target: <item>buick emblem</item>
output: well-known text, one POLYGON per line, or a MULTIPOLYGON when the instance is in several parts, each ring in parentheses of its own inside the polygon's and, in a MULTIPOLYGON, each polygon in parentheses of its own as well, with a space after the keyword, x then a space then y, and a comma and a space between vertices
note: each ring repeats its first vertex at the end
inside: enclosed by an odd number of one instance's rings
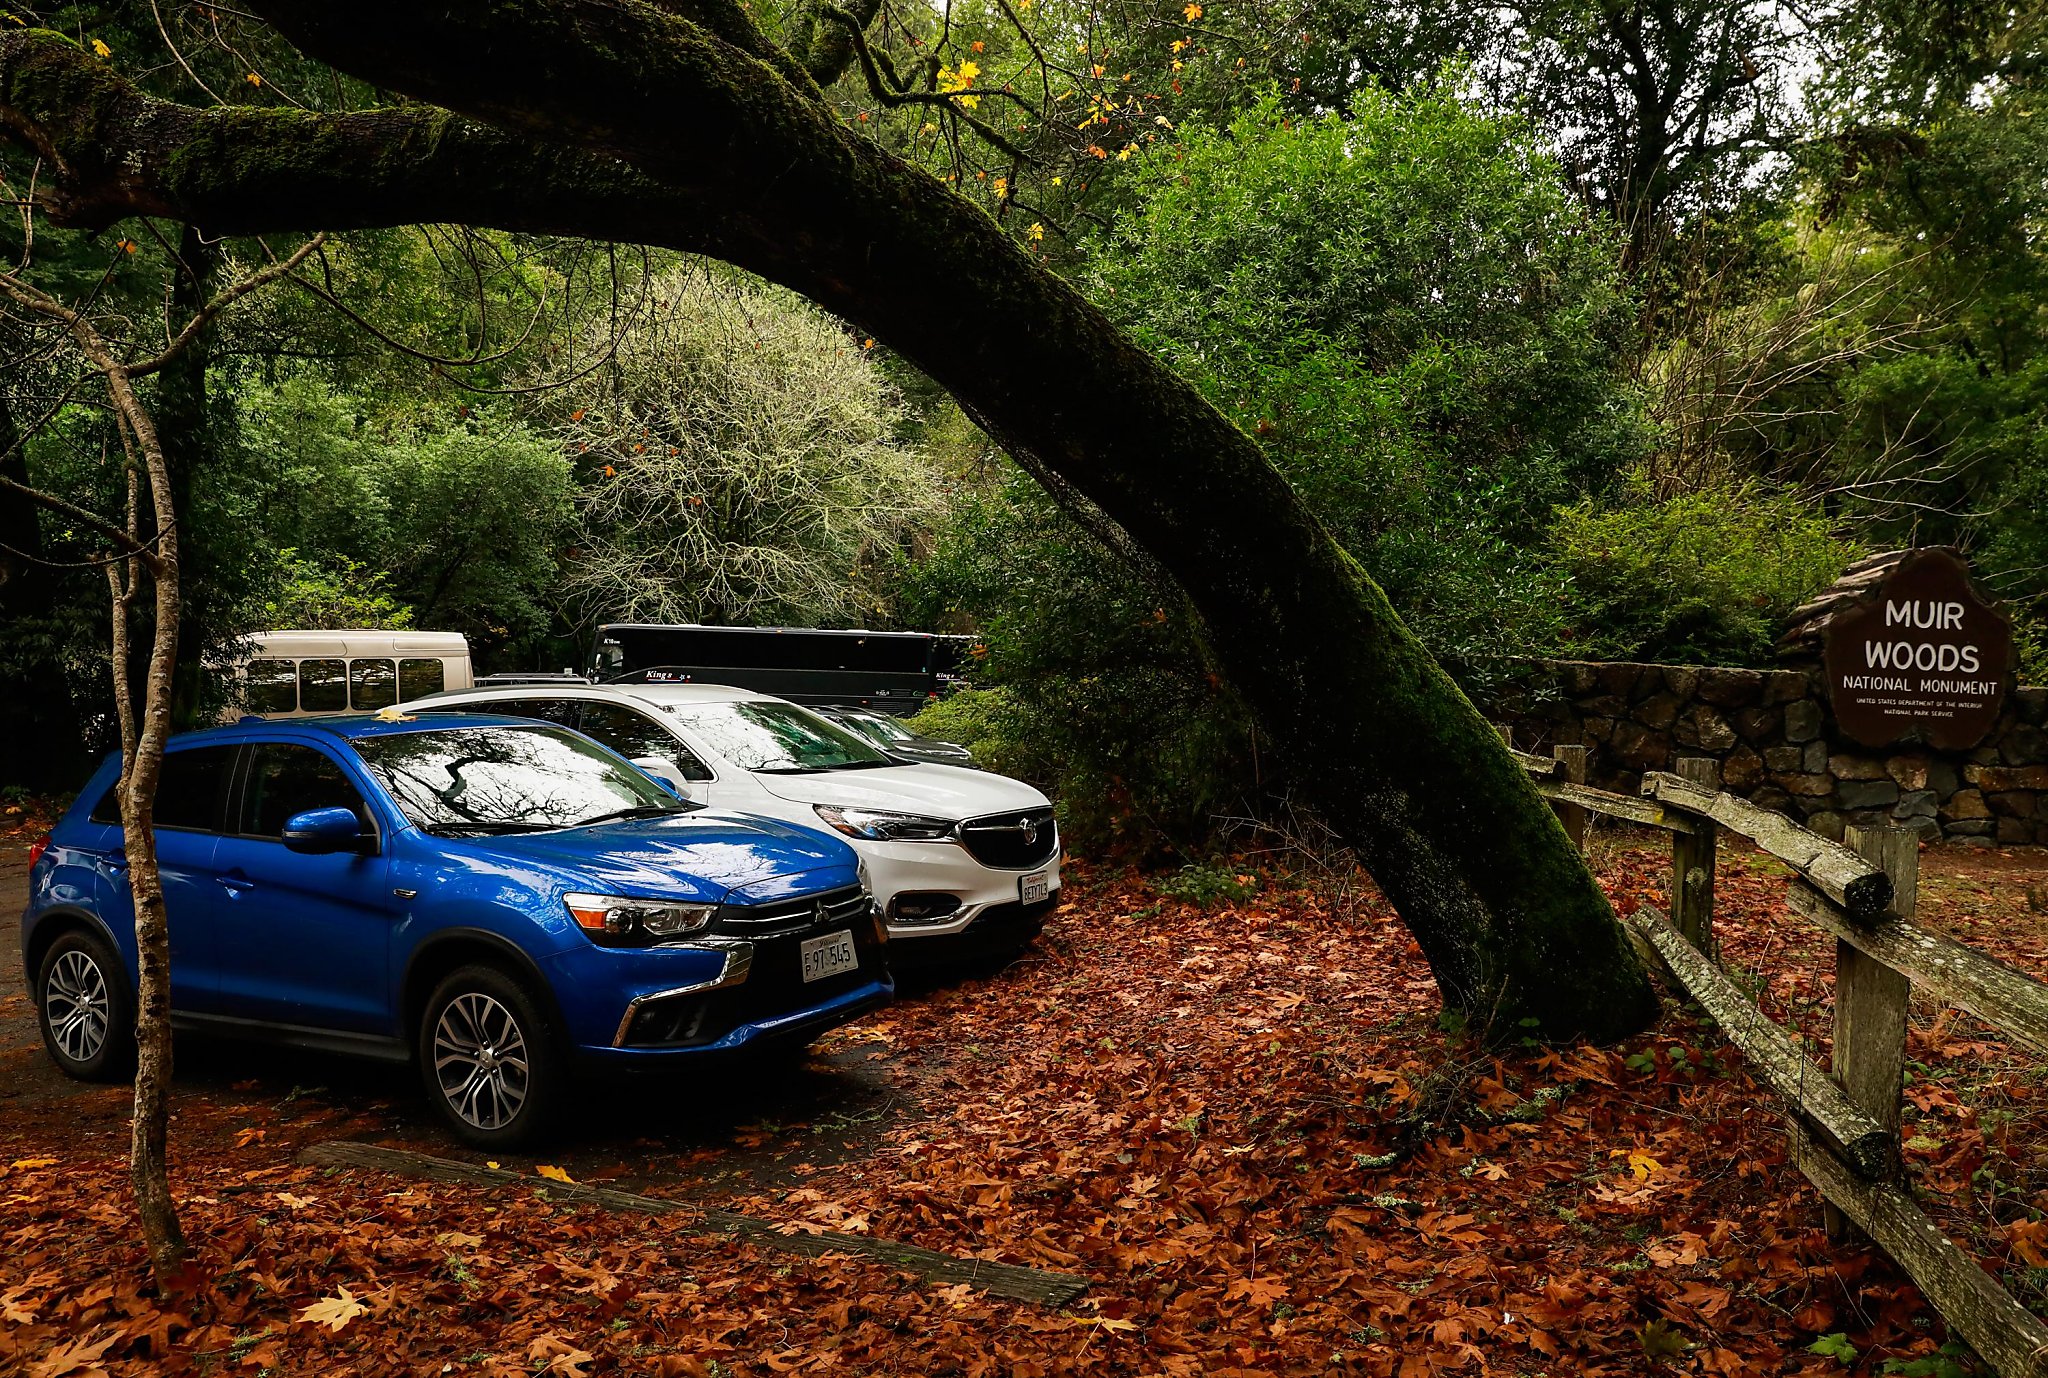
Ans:
POLYGON ((1038 832, 1038 826, 1034 818, 1025 817, 1017 825, 1026 846, 1035 845, 1038 832))

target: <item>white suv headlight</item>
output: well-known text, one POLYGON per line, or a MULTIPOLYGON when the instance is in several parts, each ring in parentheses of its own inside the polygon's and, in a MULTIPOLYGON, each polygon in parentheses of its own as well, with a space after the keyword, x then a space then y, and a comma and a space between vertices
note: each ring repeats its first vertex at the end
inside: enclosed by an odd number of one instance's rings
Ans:
POLYGON ((564 903, 576 923, 594 938, 630 941, 636 937, 657 940, 687 935, 709 926, 714 916, 716 906, 625 897, 572 893, 564 896, 564 903))
POLYGON ((955 825, 953 821, 894 812, 819 804, 813 807, 820 818, 836 830, 848 836, 877 841, 936 841, 950 839, 955 825))

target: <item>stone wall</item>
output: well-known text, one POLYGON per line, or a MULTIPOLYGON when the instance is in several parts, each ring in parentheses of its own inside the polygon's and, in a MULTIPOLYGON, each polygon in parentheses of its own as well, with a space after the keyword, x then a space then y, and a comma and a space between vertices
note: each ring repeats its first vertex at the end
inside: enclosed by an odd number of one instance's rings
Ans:
POLYGON ((1544 753, 1551 744, 1582 743, 1590 747, 1589 783, 1633 794, 1644 770, 1670 770, 1678 756, 1709 756, 1719 761, 1724 789, 1785 813, 1837 838, 1846 824, 1880 823, 1980 845, 2048 844, 2048 688, 2019 688, 2009 695, 1997 726, 1973 752, 1941 753, 1906 745, 1875 751, 1837 736, 1818 669, 1766 671, 1625 663, 1559 662, 1545 666, 1547 686, 1540 683, 1519 700, 1497 706, 1495 717, 1514 726, 1516 746, 1544 753))

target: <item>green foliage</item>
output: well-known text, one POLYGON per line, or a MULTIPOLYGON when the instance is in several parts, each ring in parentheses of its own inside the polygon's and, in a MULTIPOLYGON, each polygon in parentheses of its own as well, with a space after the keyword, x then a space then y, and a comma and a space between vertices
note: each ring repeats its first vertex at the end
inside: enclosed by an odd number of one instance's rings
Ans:
POLYGON ((1844 1333, 1836 1332, 1820 1336, 1807 1347, 1809 1352, 1821 1357, 1834 1359, 1845 1367, 1853 1365, 1860 1356, 1860 1351, 1844 1333))
POLYGON ((897 442, 901 403, 862 345, 843 325, 785 292, 750 279, 697 266, 673 269, 651 282, 652 304, 617 339, 610 368, 555 399, 565 441, 581 469, 581 540, 567 579, 570 594, 594 616, 655 621, 818 624, 873 619, 881 612, 880 580, 896 551, 940 505, 936 478, 922 454, 897 442))
MULTIPOLYGON (((408 607, 416 626, 462 631, 487 650, 545 629, 561 548, 567 543, 572 493, 569 466, 557 447, 499 412, 475 409, 466 416, 379 415, 365 400, 336 391, 314 375, 299 375, 272 387, 251 384, 240 399, 241 443, 251 459, 238 476, 260 529, 317 571, 378 571, 380 592, 408 607)), ((286 582, 267 601, 288 607, 293 568, 286 565, 286 582)))
POLYGON ((1797 494, 1746 483, 1691 492, 1657 502, 1635 485, 1620 505, 1604 507, 1588 499, 1559 509, 1551 533, 1555 563, 1566 582, 1571 654, 1588 659, 1630 659, 1703 664, 1765 664, 1788 612, 1837 578, 1858 551, 1836 535, 1835 525, 1797 494))
POLYGON ((300 557, 298 550, 287 548, 277 552, 276 588, 262 608, 264 628, 337 629, 405 629, 413 626, 413 611, 391 595, 386 575, 345 557, 337 557, 327 566, 300 557))
POLYGON ((1605 490, 1648 446, 1648 429, 1619 355, 1630 317, 1612 240, 1583 213, 1525 125, 1479 115, 1447 93, 1402 96, 1361 91, 1347 118, 1291 118, 1272 97, 1222 129, 1184 128, 1179 147, 1144 155, 1144 206, 1098 244, 1088 275, 1098 299, 1247 428, 1387 593, 1409 623, 1469 684, 1546 643, 1556 591, 1534 550, 1552 506, 1605 490))
POLYGON ((1242 811, 1258 783, 1255 737, 1240 704, 1206 669, 1191 624, 1173 595, 1159 590, 1071 524, 1032 481, 1012 469, 999 490, 959 502, 928 558, 906 566, 900 609, 910 625, 951 626, 964 613, 977 620, 986 651, 973 677, 993 689, 941 701, 918 718, 919 728, 970 747, 985 764, 1039 781, 1057 798, 1068 837, 1090 850, 1198 847, 1220 813, 1242 811))
POLYGON ((1226 863, 1187 863, 1171 873, 1153 880, 1150 887, 1162 897, 1194 904, 1204 908, 1245 902, 1257 895, 1259 887, 1256 875, 1240 872, 1226 863))

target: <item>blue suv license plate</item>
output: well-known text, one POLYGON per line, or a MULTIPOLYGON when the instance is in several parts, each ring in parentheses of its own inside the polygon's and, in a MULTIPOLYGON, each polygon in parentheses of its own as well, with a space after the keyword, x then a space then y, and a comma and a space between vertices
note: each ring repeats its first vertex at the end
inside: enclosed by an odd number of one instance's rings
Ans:
POLYGON ((800 948, 802 981, 809 982, 857 969, 858 961, 851 930, 843 930, 802 941, 800 948))

